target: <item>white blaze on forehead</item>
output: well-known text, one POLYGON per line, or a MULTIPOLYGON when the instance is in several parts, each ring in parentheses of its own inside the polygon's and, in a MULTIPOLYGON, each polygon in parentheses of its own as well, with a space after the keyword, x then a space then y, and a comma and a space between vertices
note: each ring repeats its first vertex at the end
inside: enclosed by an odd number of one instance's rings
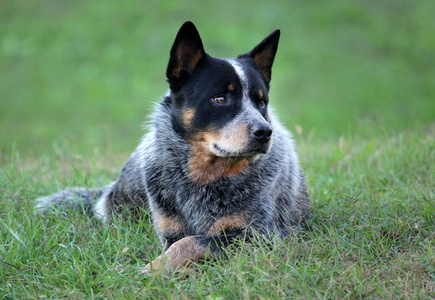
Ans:
POLYGON ((238 76, 242 86, 243 98, 244 100, 249 98, 248 95, 249 86, 248 79, 242 65, 237 61, 233 59, 227 59, 227 63, 228 62, 232 65, 236 72, 236 73, 238 76))
MULTIPOLYGON (((234 59, 226 59, 226 61, 230 63, 233 67, 240 80, 242 87, 242 101, 244 104, 241 111, 249 114, 253 116, 256 115, 258 118, 260 114, 261 115, 255 107, 254 107, 252 102, 249 96, 249 82, 248 77, 241 63, 234 59)), ((240 114, 237 116, 240 117, 240 114)))

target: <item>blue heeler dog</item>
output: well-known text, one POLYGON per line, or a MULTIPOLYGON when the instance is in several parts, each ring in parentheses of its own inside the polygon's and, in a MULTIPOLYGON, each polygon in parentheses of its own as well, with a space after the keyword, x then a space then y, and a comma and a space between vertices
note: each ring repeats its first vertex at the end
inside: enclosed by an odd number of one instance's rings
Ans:
POLYGON ((119 180, 100 189, 74 188, 61 191, 54 195, 38 198, 36 206, 39 212, 49 211, 56 207, 67 209, 85 208, 87 212, 107 223, 115 215, 126 209, 136 212, 138 207, 146 209, 151 213, 154 225, 165 252, 145 267, 142 273, 162 271, 172 272, 186 267, 189 263, 219 256, 224 248, 242 236, 246 239, 255 231, 267 239, 272 235, 284 238, 290 233, 291 227, 301 224, 308 215, 309 198, 303 173, 300 167, 291 136, 269 108, 269 87, 271 79, 271 71, 278 45, 280 30, 274 31, 249 52, 232 59, 221 59, 212 57, 205 53, 200 35, 192 22, 186 22, 179 30, 171 50, 166 74, 169 85, 169 92, 156 107, 149 130, 123 168, 119 180))

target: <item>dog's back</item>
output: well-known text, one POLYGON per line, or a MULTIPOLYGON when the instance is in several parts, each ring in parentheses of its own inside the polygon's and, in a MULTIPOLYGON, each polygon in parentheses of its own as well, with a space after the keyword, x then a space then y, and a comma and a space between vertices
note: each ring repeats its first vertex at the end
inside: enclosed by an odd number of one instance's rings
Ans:
MULTIPOLYGON (((149 209, 161 243, 167 249, 164 255, 154 261, 145 270, 164 268, 169 271, 185 264, 189 261, 203 259, 206 255, 215 256, 220 253, 220 249, 251 228, 267 237, 273 233, 281 237, 288 235, 291 226, 300 224, 308 216, 309 201, 304 177, 302 173, 290 134, 280 123, 268 107, 271 70, 278 44, 280 32, 275 31, 248 53, 233 59, 216 59, 205 53, 198 32, 192 23, 187 22, 181 28, 173 45, 167 71, 170 92, 156 108, 150 130, 124 167, 119 180, 103 189, 91 191, 99 200, 92 209, 95 215, 105 221, 110 220, 112 215, 127 207, 133 210, 139 207, 149 209), (161 265, 164 256, 168 260, 161 265)), ((62 193, 40 199, 38 206, 42 212, 45 207, 67 203, 70 207, 83 200, 88 209, 91 205, 92 193, 87 193, 83 190, 69 190, 62 199, 62 193)))

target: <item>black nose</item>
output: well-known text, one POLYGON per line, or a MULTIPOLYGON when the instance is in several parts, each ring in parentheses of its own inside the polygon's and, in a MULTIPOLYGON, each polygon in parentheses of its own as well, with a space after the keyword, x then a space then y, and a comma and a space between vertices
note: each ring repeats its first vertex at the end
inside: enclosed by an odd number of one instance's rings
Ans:
POLYGON ((253 126, 252 130, 252 134, 258 142, 264 144, 270 141, 270 140, 272 136, 272 129, 270 125, 266 123, 262 123, 264 124, 258 124, 253 126))

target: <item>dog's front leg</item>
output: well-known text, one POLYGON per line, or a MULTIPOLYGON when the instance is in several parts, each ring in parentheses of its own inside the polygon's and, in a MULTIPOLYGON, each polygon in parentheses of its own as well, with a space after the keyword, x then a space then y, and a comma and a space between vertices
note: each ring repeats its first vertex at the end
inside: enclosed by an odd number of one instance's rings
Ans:
POLYGON ((145 274, 158 273, 163 271, 170 273, 180 271, 190 263, 193 262, 203 261, 207 258, 212 258, 216 256, 216 251, 211 251, 210 246, 201 242, 201 237, 197 236, 189 236, 179 240, 171 245, 163 254, 159 256, 146 266, 140 273, 145 274))
POLYGON ((192 262, 199 262, 204 261, 209 258, 215 258, 220 255, 222 249, 226 247, 242 234, 243 229, 237 229, 227 233, 223 233, 213 236, 191 236, 185 237, 172 244, 163 254, 159 256, 150 263, 139 273, 144 274, 149 274, 163 272, 169 273, 182 271, 184 269, 192 262))

